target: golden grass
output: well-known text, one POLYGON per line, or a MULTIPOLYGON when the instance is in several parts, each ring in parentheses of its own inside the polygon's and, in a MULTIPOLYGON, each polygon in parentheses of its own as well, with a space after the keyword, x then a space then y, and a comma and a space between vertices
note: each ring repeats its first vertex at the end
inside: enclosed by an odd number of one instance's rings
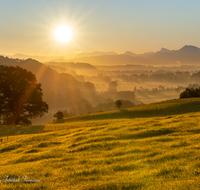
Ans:
POLYGON ((63 120, 52 122, 53 124, 58 123, 62 123, 80 121, 102 120, 110 119, 114 119, 127 118, 127 119, 142 118, 155 117, 155 116, 159 117, 177 115, 187 113, 195 112, 199 112, 200 110, 200 98, 187 98, 185 99, 181 99, 171 100, 155 103, 145 105, 127 109, 107 112, 103 112, 95 113, 84 115, 73 117, 66 118, 63 120))
MULTIPOLYGON (((98 190, 109 189, 200 189, 200 129, 199 125, 200 121, 200 112, 183 114, 158 117, 151 117, 130 119, 126 118, 118 119, 111 119, 84 121, 79 121, 64 123, 52 124, 48 124, 44 126, 38 126, 38 130, 33 127, 34 131, 40 131, 41 127, 44 132, 36 134, 29 134, 17 135, 13 132, 11 137, 12 141, 4 142, 0 145, 0 179, 3 180, 3 176, 20 177, 26 175, 28 179, 41 180, 37 183, 14 183, 0 182, 1 189, 45 189, 49 190, 54 189, 94 189, 98 190)), ((4 133, 5 138, 9 134, 4 133)), ((25 125, 23 130, 27 131, 25 125)))

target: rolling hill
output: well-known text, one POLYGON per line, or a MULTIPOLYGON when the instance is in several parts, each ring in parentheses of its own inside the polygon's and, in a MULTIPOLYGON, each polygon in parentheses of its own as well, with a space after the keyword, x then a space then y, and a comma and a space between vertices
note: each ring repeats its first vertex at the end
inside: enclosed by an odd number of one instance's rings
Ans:
POLYGON ((65 73, 61 73, 61 74, 40 62, 36 60, 30 59, 30 58, 25 60, 17 59, 13 59, 6 57, 0 56, 0 65, 13 66, 19 66, 30 71, 36 76, 37 80, 37 81, 43 85, 52 86, 56 86, 58 87, 63 85, 73 86, 77 87, 79 84, 79 83, 72 75, 65 73))
POLYGON ((99 72, 99 70, 94 66, 90 64, 86 63, 80 63, 76 62, 78 63, 70 62, 60 62, 56 61, 58 62, 46 62, 45 65, 49 66, 54 69, 58 71, 60 70, 62 72, 66 72, 70 70, 72 70, 79 74, 83 74, 87 75, 98 74, 99 72))
POLYGON ((113 52, 83 52, 78 54, 73 58, 55 57, 35 56, 20 54, 16 54, 12 56, 14 58, 27 59, 29 58, 36 59, 43 62, 74 62, 87 63, 91 64, 95 66, 100 65, 105 65, 109 66, 118 65, 125 65, 129 64, 136 65, 147 65, 154 66, 158 65, 163 66, 169 65, 173 66, 188 65, 196 65, 196 66, 200 64, 200 48, 197 47, 193 45, 186 45, 177 50, 170 50, 165 48, 161 48, 161 50, 156 52, 149 52, 141 54, 136 54, 130 51, 126 51, 125 53, 121 54, 120 54, 113 52))
POLYGON ((71 118, 66 118, 59 122, 55 122, 40 126, 0 126, 0 134, 3 141, 0 145, 0 180, 5 180, 2 176, 9 176, 8 179, 19 179, 19 182, 12 183, 6 182, 1 182, 1 189, 91 189, 99 190, 108 189, 199 189, 200 179, 199 181, 200 169, 199 153, 200 145, 200 130, 199 126, 200 118, 200 98, 189 99, 171 100, 142 106, 120 111, 92 114, 71 118), (29 179, 40 181, 33 183, 26 183, 22 182, 24 174, 29 179))
POLYGON ((156 117, 154 116, 161 117, 175 115, 183 114, 193 112, 199 112, 200 110, 200 99, 198 98, 194 98, 190 99, 179 99, 171 100, 160 102, 144 105, 136 107, 118 111, 102 112, 84 115, 79 116, 75 117, 65 118, 64 121, 57 121, 60 122, 66 122, 83 121, 94 120, 115 119, 125 118, 129 119, 142 118, 156 117))

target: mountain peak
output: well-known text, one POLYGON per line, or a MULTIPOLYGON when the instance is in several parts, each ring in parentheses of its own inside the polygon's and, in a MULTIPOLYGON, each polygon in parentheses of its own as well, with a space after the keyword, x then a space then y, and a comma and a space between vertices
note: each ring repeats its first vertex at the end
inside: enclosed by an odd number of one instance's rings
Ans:
POLYGON ((170 52, 170 50, 162 47, 160 51, 158 52, 170 52))
POLYGON ((130 51, 127 51, 123 54, 125 55, 134 56, 135 58, 136 54, 130 51))
POLYGON ((185 51, 190 52, 195 52, 200 51, 200 48, 199 48, 195 46, 190 45, 186 45, 183 47, 178 51, 187 52, 185 51))

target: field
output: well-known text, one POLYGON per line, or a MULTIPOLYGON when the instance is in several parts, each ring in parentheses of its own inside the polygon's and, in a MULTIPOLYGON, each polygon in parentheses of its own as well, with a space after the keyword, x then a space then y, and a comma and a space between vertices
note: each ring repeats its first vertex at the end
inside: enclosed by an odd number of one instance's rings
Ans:
POLYGON ((4 175, 11 179, 20 179, 20 182, 0 182, 0 189, 45 189, 49 190, 54 189, 97 189, 95 190, 113 189, 200 189, 200 98, 189 99, 173 100, 146 105, 124 110, 91 114, 69 118, 41 126, 0 126, 0 134, 3 141, 0 146, 0 180, 5 180, 4 175), (27 179, 41 181, 34 183, 22 183, 23 176, 27 176, 27 179))

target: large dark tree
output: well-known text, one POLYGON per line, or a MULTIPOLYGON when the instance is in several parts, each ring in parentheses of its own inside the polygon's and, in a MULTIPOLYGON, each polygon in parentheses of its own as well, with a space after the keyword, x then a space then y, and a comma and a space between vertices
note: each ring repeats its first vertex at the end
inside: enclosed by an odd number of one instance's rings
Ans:
POLYGON ((7 66, 0 65, 0 119, 2 124, 9 125, 16 124, 14 125, 23 124, 31 124, 30 119, 35 118, 39 116, 41 117, 46 112, 48 112, 48 105, 42 100, 43 92, 42 94, 41 84, 37 82, 35 75, 25 69, 19 67, 7 66))

